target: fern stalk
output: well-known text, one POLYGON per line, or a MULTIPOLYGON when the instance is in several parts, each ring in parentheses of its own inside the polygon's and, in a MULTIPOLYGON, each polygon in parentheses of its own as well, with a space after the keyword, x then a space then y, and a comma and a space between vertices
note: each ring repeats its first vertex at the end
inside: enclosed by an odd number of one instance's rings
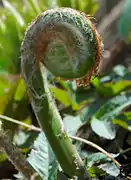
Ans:
POLYGON ((75 10, 68 8, 61 8, 49 10, 41 14, 30 24, 26 32, 21 48, 21 64, 22 74, 26 84, 29 97, 34 111, 37 119, 49 142, 64 172, 70 177, 77 176, 82 180, 90 178, 86 170, 80 157, 75 148, 72 144, 64 129, 61 117, 58 111, 54 101, 52 97, 48 87, 47 76, 47 69, 51 72, 56 76, 66 80, 68 79, 71 80, 75 79, 78 86, 82 85, 87 86, 90 80, 92 74, 96 73, 100 58, 101 48, 100 44, 101 44, 99 36, 94 27, 89 20, 86 15, 75 10))

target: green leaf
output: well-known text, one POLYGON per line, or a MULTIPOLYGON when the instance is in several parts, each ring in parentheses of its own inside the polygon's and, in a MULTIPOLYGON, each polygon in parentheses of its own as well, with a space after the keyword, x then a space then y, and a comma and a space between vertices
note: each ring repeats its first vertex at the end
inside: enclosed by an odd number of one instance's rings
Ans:
POLYGON ((48 152, 49 160, 49 178, 47 179, 54 180, 55 180, 57 175, 58 169, 58 164, 55 157, 53 152, 50 146, 48 144, 48 148, 49 154, 48 152))
POLYGON ((51 180, 55 180, 51 178, 53 178, 54 177, 58 167, 56 161, 52 152, 48 145, 47 140, 44 134, 45 133, 40 133, 37 139, 34 143, 33 148, 30 153, 28 159, 29 162, 42 178, 44 180, 48 180, 49 176, 51 180))
MULTIPOLYGON (((14 81, 12 85, 7 92, 7 93, 4 94, 0 99, 0 113, 4 115, 12 117, 14 114, 13 100, 15 91, 18 84, 18 81, 14 81)), ((16 126, 16 124, 9 122, 8 122, 4 120, 2 120, 2 128, 5 129, 9 129, 13 131, 14 131, 14 129, 16 126)))
POLYGON ((82 109, 80 114, 82 122, 85 122, 95 114, 99 109, 107 100, 108 99, 104 98, 98 97, 98 98, 94 100, 95 101, 86 105, 88 106, 84 106, 86 107, 82 109))
POLYGON ((28 160, 29 162, 42 178, 43 179, 47 180, 49 175, 48 169, 49 163, 48 150, 48 146, 47 141, 43 133, 40 133, 40 134, 37 139, 34 143, 33 149, 32 149, 30 154, 29 155, 28 160))
POLYGON ((104 83, 106 84, 101 84, 98 78, 94 80, 93 79, 92 83, 95 87, 97 91, 101 94, 105 96, 114 96, 127 89, 127 88, 131 88, 131 81, 129 80, 121 80, 115 83, 114 82, 104 83))
MULTIPOLYGON (((90 155, 88 155, 86 163, 86 165, 89 170, 89 172, 92 177, 101 176, 102 176, 108 173, 111 175, 117 176, 119 174, 119 170, 115 164, 114 166, 114 164, 105 154, 101 153, 97 152, 99 153, 94 153, 90 155), (114 171, 113 169, 114 167, 114 171), (113 171, 115 172, 112 172, 113 171)), ((113 158, 117 157, 119 155, 117 154, 111 154, 113 158)))
POLYGON ((100 163, 105 162, 108 158, 105 154, 98 152, 99 153, 94 153, 90 155, 89 154, 87 158, 86 165, 88 167, 90 167, 96 164, 96 163, 100 163))
MULTIPOLYGON (((1 45, 0 52, 0 64, 1 68, 8 70, 9 72, 13 72, 17 70, 15 69, 18 69, 18 61, 20 45, 20 36, 19 38, 20 33, 18 33, 20 26, 16 24, 16 21, 14 17, 8 15, 10 14, 6 13, 8 14, 3 13, 3 15, 5 18, 4 22, 5 24, 5 29, 4 33, 0 32, 0 41, 1 45), (15 52, 14 50, 15 48, 15 52)), ((23 27, 21 27, 22 29, 23 31, 23 27)))
MULTIPOLYGON (((25 90, 24 94, 25 93, 23 97, 23 94, 20 100, 20 97, 18 102, 17 100, 19 99, 15 99, 16 90, 21 82, 19 78, 14 79, 13 78, 10 80, 12 83, 9 88, 8 92, 5 93, 0 99, 0 113, 9 117, 19 120, 23 120, 27 117, 28 113, 28 108, 27 110, 28 104, 28 100, 27 95, 25 90)), ((15 128, 19 125, 17 125, 11 122, 4 120, 1 121, 3 122, 2 125, 3 129, 10 129, 12 132, 12 136, 15 132, 15 128)))
MULTIPOLYGON (((80 110, 80 109, 85 103, 86 102, 82 102, 79 104, 77 103, 75 99, 74 92, 72 92, 72 91, 69 87, 67 83, 57 78, 55 78, 56 81, 61 88, 61 89, 57 87, 51 85, 50 88, 50 90, 53 96, 61 103, 66 107, 67 107, 71 106, 72 110, 76 111, 79 110, 80 110)), ((52 77, 50 76, 49 78, 51 79, 52 77)))
POLYGON ((14 135, 14 140, 13 141, 17 146, 23 150, 25 149, 29 150, 31 148, 34 141, 38 134, 38 132, 32 131, 27 132, 25 131, 20 131, 14 135))
POLYGON ((116 134, 116 132, 115 125, 112 124, 112 120, 126 107, 131 104, 131 98, 130 94, 124 94, 115 97, 109 100, 102 106, 99 109, 91 119, 91 126, 93 131, 100 136, 109 139, 114 139, 116 134))
POLYGON ((126 122, 122 121, 123 120, 114 119, 113 122, 113 124, 118 125, 125 129, 130 130, 131 130, 131 127, 129 128, 126 122))
POLYGON ((17 101, 21 101, 24 97, 26 94, 26 87, 23 79, 21 79, 20 78, 19 83, 16 90, 14 97, 15 100, 17 101))
POLYGON ((91 127, 94 132, 101 137, 103 137, 107 139, 114 139, 116 135, 116 130, 114 125, 112 124, 111 119, 107 119, 107 117, 105 120, 101 121, 100 119, 96 119, 94 115, 91 122, 91 127))
POLYGON ((28 159, 29 162, 42 178, 43 179, 47 180, 49 175, 48 169, 49 165, 48 149, 48 146, 46 138, 44 134, 42 133, 40 133, 37 139, 34 143, 33 148, 30 153, 28 159))
POLYGON ((52 87, 54 86, 50 87, 50 90, 54 97, 67 107, 68 106, 72 105, 72 100, 69 94, 65 91, 56 87, 52 87))
POLYGON ((67 133, 71 135, 74 135, 82 124, 82 120, 81 122, 80 116, 73 116, 67 115, 67 116, 63 118, 64 126, 67 133))
POLYGON ((103 170, 95 166, 93 166, 89 168, 88 171, 91 177, 96 178, 94 177, 105 176, 106 174, 107 173, 103 170))
POLYGON ((131 81, 126 80, 122 80, 120 81, 115 84, 111 86, 112 94, 112 95, 116 95, 123 91, 123 90, 127 90, 126 89, 131 87, 131 81))
POLYGON ((103 169, 105 171, 107 172, 105 173, 111 174, 109 175, 117 177, 120 173, 120 169, 112 162, 108 162, 103 164, 102 164, 98 166, 98 168, 103 169))
POLYGON ((124 112, 123 114, 119 115, 113 120, 113 124, 114 124, 118 125, 127 130, 131 131, 131 112, 124 112))
POLYGON ((92 80, 92 83, 94 87, 95 87, 97 92, 103 95, 109 97, 107 96, 111 97, 109 96, 115 96, 121 92, 126 90, 130 88, 131 88, 131 73, 129 73, 127 69, 123 66, 122 65, 118 65, 114 67, 112 72, 110 74, 103 77, 99 79, 100 78, 96 78, 92 80))
POLYGON ((130 121, 131 121, 131 112, 129 111, 130 112, 125 112, 115 118, 122 120, 126 122, 127 120, 127 122, 130 121))
POLYGON ((110 99, 101 107, 100 108, 96 113, 95 116, 97 118, 103 120, 107 117, 112 117, 112 118, 116 116, 122 109, 131 104, 131 98, 130 94, 126 93, 125 93, 121 95, 119 95, 110 99))

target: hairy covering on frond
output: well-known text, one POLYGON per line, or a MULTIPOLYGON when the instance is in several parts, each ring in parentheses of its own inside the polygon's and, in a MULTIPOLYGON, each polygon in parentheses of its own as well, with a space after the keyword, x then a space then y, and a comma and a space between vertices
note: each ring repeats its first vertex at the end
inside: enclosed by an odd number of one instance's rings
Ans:
POLYGON ((31 58, 35 58, 36 62, 42 62, 50 72, 56 76, 61 78, 64 80, 73 80, 75 79, 78 86, 82 85, 87 86, 90 81, 92 75, 96 75, 98 67, 100 62, 100 58, 102 49, 100 37, 90 19, 85 14, 69 8, 50 9, 41 14, 32 22, 27 30, 28 34, 27 38, 28 40, 25 47, 27 52, 26 60, 30 61, 31 58))

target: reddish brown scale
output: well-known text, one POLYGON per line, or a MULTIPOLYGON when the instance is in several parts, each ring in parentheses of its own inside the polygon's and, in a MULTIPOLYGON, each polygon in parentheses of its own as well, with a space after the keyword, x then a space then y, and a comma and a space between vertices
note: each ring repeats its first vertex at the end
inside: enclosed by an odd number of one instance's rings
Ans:
POLYGON ((46 52, 46 50, 50 41, 54 38, 55 38, 55 34, 53 34, 49 32, 48 31, 48 35, 47 37, 47 32, 44 32, 44 31, 40 33, 38 38, 37 39, 35 51, 37 61, 39 62, 42 61, 42 58, 43 60, 46 52))
POLYGON ((81 80, 76 80, 76 83, 77 87, 81 87, 81 82, 82 84, 81 80))
POLYGON ((99 63, 100 65, 101 50, 101 39, 94 25, 91 23, 90 18, 90 17, 83 13, 82 13, 87 19, 88 22, 92 28, 92 30, 93 30, 95 34, 95 38, 97 42, 96 57, 96 62, 94 67, 92 68, 91 69, 85 76, 81 78, 76 80, 77 87, 85 86, 84 87, 86 88, 89 84, 91 80, 92 75, 95 75, 93 76, 97 75, 98 71, 99 63))
POLYGON ((93 72, 89 72, 89 74, 85 76, 83 80, 84 82, 84 87, 87 87, 89 84, 91 79, 92 73, 93 72))

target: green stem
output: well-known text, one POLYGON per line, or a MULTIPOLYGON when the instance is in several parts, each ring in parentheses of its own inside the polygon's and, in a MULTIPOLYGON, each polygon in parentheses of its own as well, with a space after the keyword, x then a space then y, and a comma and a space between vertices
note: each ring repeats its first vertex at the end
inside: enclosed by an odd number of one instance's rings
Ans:
POLYGON ((47 76, 46 68, 51 71, 55 75, 67 79, 82 78, 86 75, 86 78, 80 79, 80 83, 78 80, 78 85, 85 83, 86 86, 91 75, 97 68, 100 56, 100 44, 98 34, 91 23, 86 16, 78 12, 78 11, 66 8, 61 8, 59 9, 49 10, 43 13, 34 20, 29 27, 26 32, 21 48, 21 62, 22 74, 25 81, 29 97, 35 114, 37 119, 49 142, 63 170, 69 177, 78 176, 82 180, 90 178, 79 155, 74 147, 71 142, 64 129, 61 117, 57 109, 48 87, 47 76), (88 70, 89 72, 89 76, 87 76, 88 70))
POLYGON ((26 80, 27 88, 30 99, 37 119, 49 142, 61 166, 65 173, 67 173, 70 177, 77 176, 82 176, 83 179, 90 179, 88 175, 87 174, 86 170, 84 170, 84 166, 78 154, 67 135, 63 128, 63 126, 61 118, 58 112, 54 102, 49 91, 48 86, 46 74, 46 69, 40 65, 39 64, 35 64, 32 68, 24 64, 25 71, 23 72, 24 74, 24 79, 26 74, 26 77, 28 77, 28 67, 33 72, 31 80, 31 85, 29 89, 29 81, 26 80), (41 70, 43 70, 43 74, 42 72, 41 70))

